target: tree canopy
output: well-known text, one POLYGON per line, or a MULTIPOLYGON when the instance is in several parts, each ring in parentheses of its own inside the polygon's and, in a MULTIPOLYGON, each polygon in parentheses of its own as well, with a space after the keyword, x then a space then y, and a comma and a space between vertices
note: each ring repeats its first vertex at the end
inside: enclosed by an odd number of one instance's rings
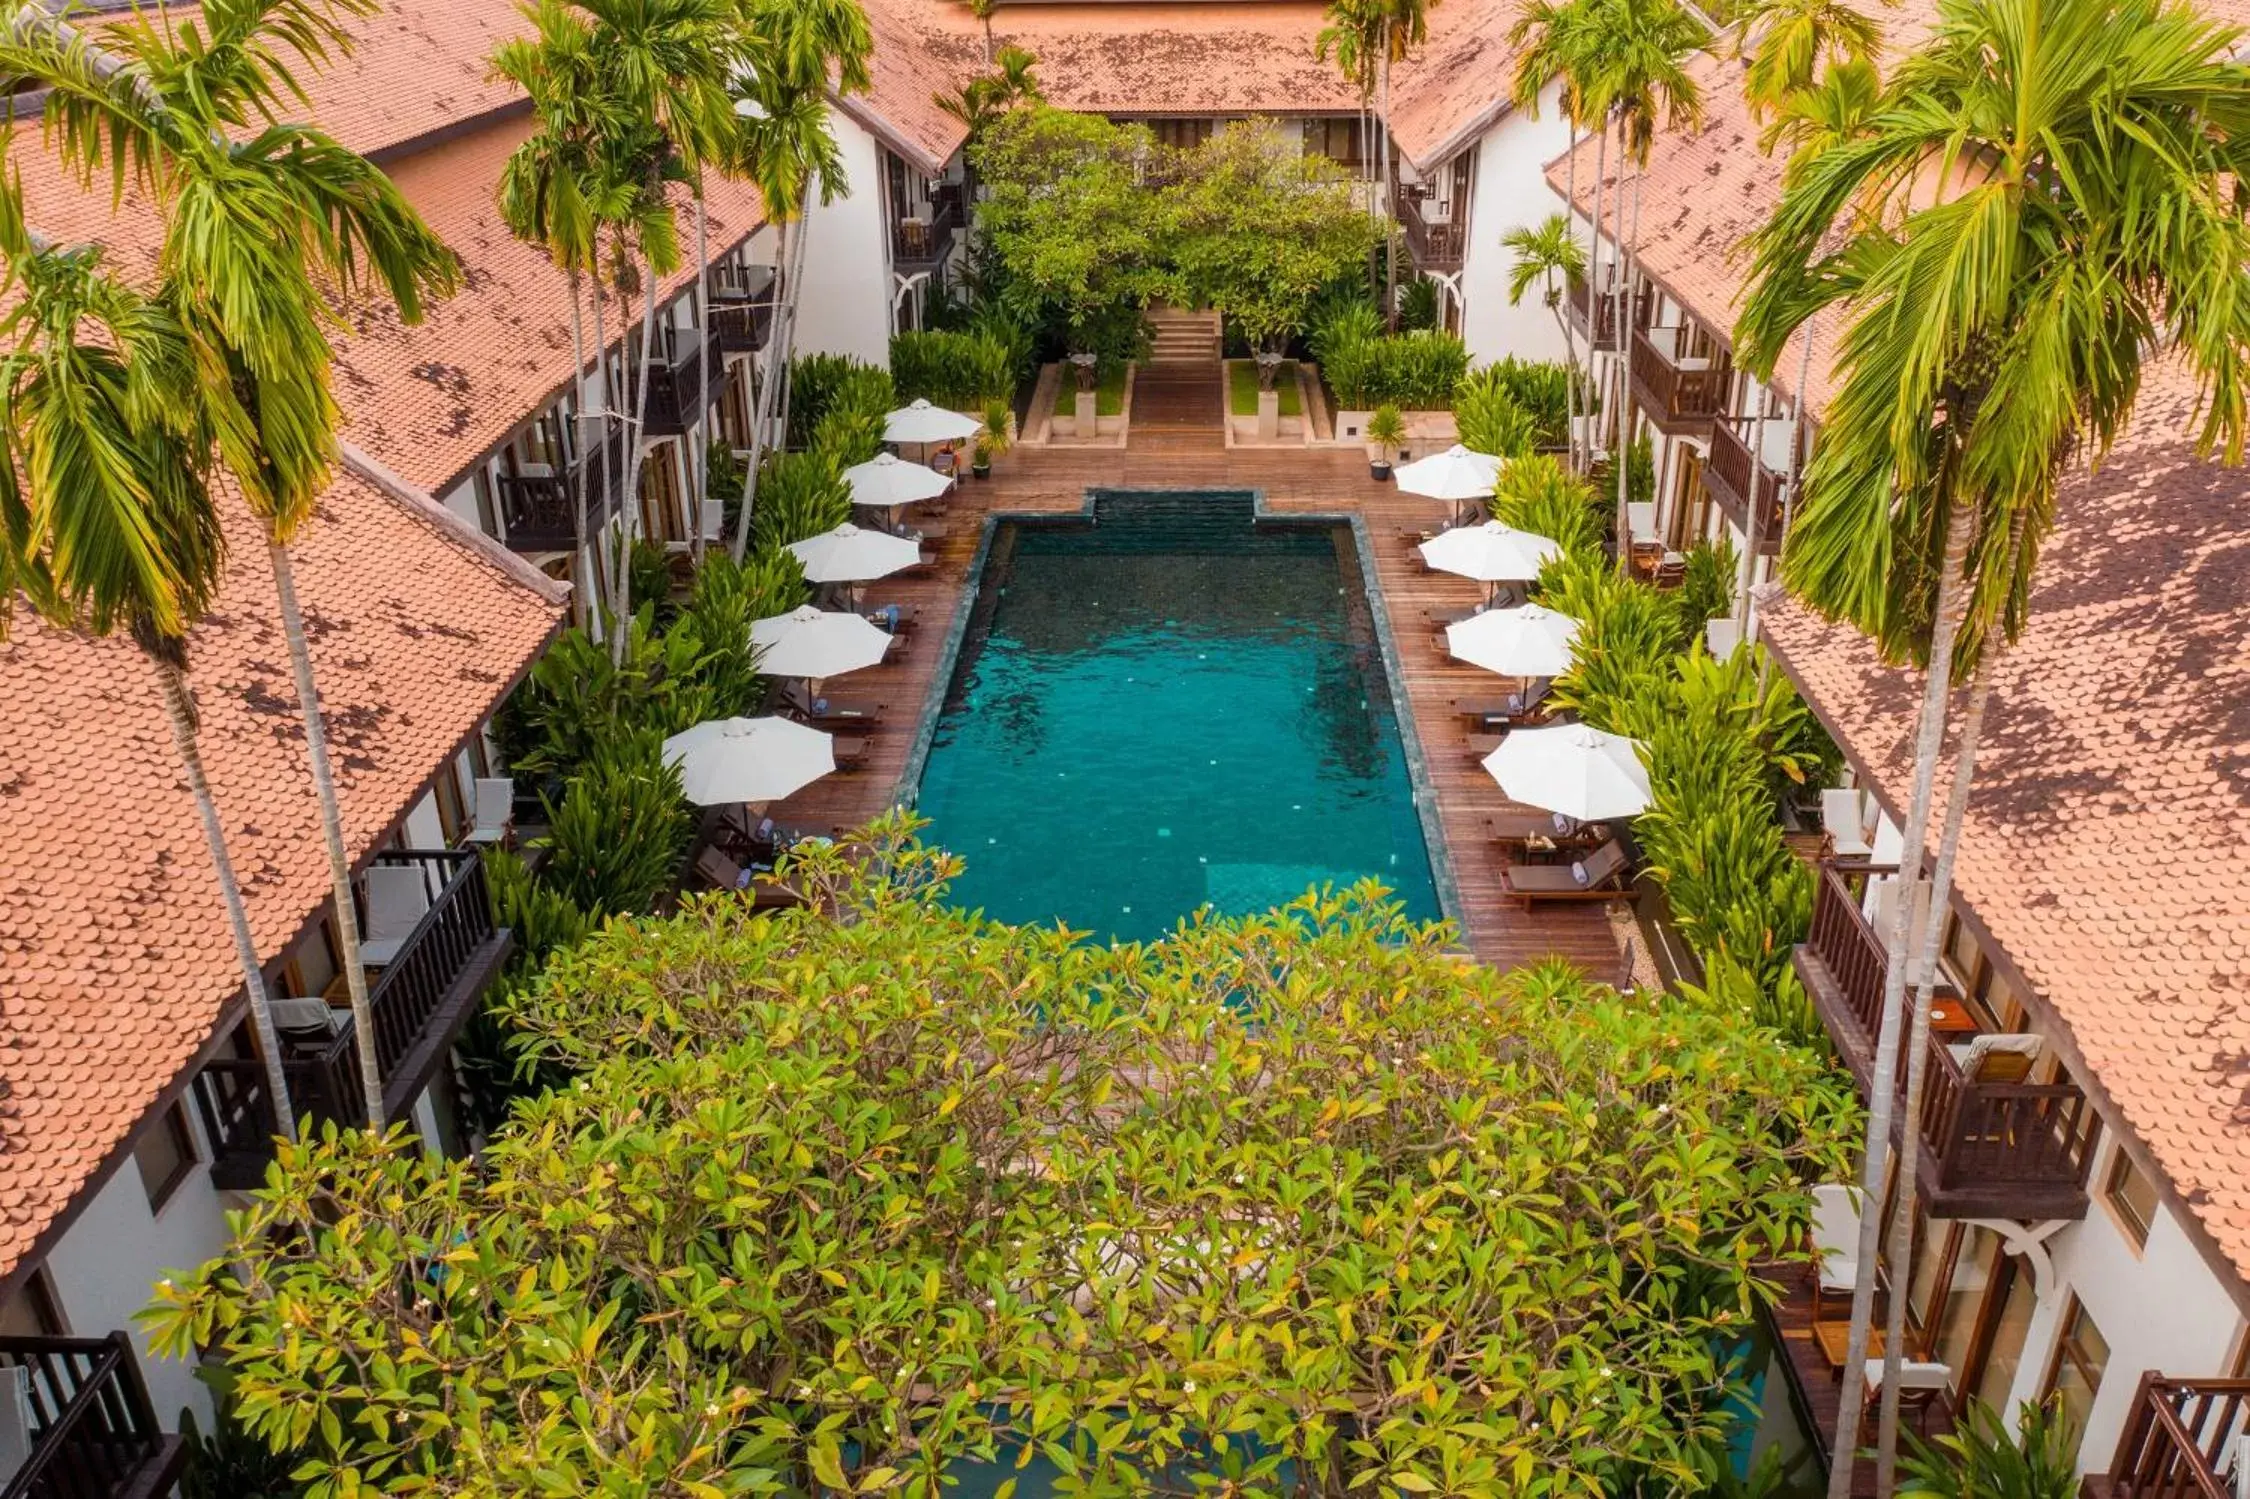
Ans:
POLYGON ((287 1145, 227 1257, 167 1287, 154 1317, 165 1343, 223 1351, 243 1417, 270 1442, 300 1446, 324 1493, 577 1494, 932 1493, 957 1459, 1039 1464, 1077 1494, 1194 1493, 1197 1474, 1231 1474, 1238 1494, 1613 1492, 1636 1479, 1684 1483, 1716 1460, 1734 1344, 1764 1291, 1754 1272, 1801 1241, 1807 1178, 1840 1165, 1838 1085, 1818 1062, 1731 1016, 1594 986, 1558 966, 1500 975, 1448 952, 1446 928, 1414 928, 1369 885, 1254 918, 1191 921, 1163 944, 1102 950, 1052 928, 1007 927, 939 904, 957 860, 916 844, 898 819, 791 871, 824 911, 757 916, 731 892, 658 920, 617 920, 512 1002, 538 1060, 574 1071, 575 1083, 526 1103, 478 1162, 437 1159, 402 1132, 287 1145))
POLYGON ((1232 124, 1174 160, 1165 197, 1172 261, 1185 301, 1224 310, 1253 346, 1277 355, 1288 339, 1303 330, 1316 297, 1338 283, 1361 273, 1380 231, 1357 205, 1344 170, 1323 156, 1302 150, 1271 122, 1232 124))

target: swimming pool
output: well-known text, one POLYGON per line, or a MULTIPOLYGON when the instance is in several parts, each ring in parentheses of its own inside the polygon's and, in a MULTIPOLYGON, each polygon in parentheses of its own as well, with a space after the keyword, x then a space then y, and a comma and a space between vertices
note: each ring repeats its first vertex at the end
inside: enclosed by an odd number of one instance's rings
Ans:
POLYGON ((972 609, 919 781, 917 808, 933 822, 928 836, 968 860, 954 899, 1007 921, 1064 921, 1108 941, 1154 938, 1206 903, 1227 915, 1266 910, 1319 883, 1379 877, 1417 918, 1440 916, 1436 880, 1351 529, 1335 522, 1259 519, 1251 493, 1098 491, 1082 518, 1001 520, 991 534, 972 609))

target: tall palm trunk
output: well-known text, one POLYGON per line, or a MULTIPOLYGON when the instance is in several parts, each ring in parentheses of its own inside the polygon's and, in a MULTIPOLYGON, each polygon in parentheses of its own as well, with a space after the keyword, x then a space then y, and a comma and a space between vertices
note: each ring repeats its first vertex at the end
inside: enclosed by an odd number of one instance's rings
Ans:
POLYGON ((1397 262, 1399 230, 1393 211, 1396 193, 1391 184, 1388 142, 1388 89, 1390 58, 1390 22, 1383 24, 1377 74, 1378 104, 1378 130, 1381 137, 1378 160, 1379 179, 1378 196, 1383 206, 1386 231, 1384 246, 1386 327, 1395 334, 1399 324, 1397 262))
POLYGON ((370 1129, 380 1131, 386 1123, 376 1032, 364 967, 350 863, 343 834, 339 804, 307 638, 295 588, 291 548, 269 534, 268 545, 284 633, 300 708, 330 874, 340 959, 346 979, 360 1065, 362 1102, 370 1129))
MULTIPOLYGON (((1598 318, 1601 217, 1606 171, 1607 126, 1605 119, 1597 130, 1597 162, 1590 221, 1587 273, 1586 317, 1589 330, 1589 395, 1598 395, 1604 383, 1594 374, 1599 352, 1598 318)), ((1589 410, 1584 471, 1590 471, 1593 460, 1595 433, 1595 414, 1589 410)))
POLYGON ((773 393, 778 384, 784 283, 791 244, 788 232, 789 220, 785 217, 776 219, 776 246, 773 314, 769 321, 763 368, 753 394, 751 427, 746 468, 732 551, 733 560, 739 565, 746 558, 760 468, 764 453, 764 438, 769 425, 773 393))
POLYGON ((1634 176, 1633 207, 1634 231, 1627 231, 1625 176, 1627 162, 1621 124, 1620 155, 1621 178, 1616 195, 1616 270, 1613 280, 1613 309, 1619 347, 1616 362, 1619 438, 1615 462, 1617 559, 1620 572, 1629 573, 1631 565, 1631 538, 1629 516, 1631 458, 1633 442, 1633 410, 1630 392, 1629 369, 1630 332, 1627 326, 1627 288, 1634 274, 1630 245, 1637 226, 1640 177, 1634 176))
POLYGON ((1922 888, 1921 867, 1951 684, 1952 653, 1968 600, 1963 571, 1969 544, 1970 519, 1968 505, 1957 495, 1948 500, 1947 529, 1924 693, 1918 724, 1913 781, 1903 837, 1895 907, 1886 940, 1887 965, 1873 1069, 1869 1084, 1870 1102, 1862 1174, 1856 1274, 1829 1480, 1829 1499, 1849 1499, 1865 1396, 1864 1370, 1871 1327, 1886 1173, 1896 1088, 1909 941, 1922 888))
MULTIPOLYGON (((605 544, 604 537, 590 534, 584 521, 585 489, 606 498, 609 483, 608 458, 610 427, 609 355, 604 312, 606 294, 597 268, 591 298, 594 339, 594 403, 591 415, 592 451, 582 459, 584 469, 571 480, 580 490, 580 525, 578 543, 585 560, 595 576, 587 581, 597 586, 585 590, 596 600, 590 611, 604 630, 610 627, 601 617, 606 611, 607 601, 600 565, 605 544)), ((606 521, 594 530, 606 532, 606 521)))
MULTIPOLYGON (((1801 485, 1801 473, 1810 455, 1811 429, 1808 385, 1813 349, 1813 330, 1808 322, 1802 330, 1804 340, 1796 385, 1795 411, 1788 463, 1781 495, 1779 522, 1780 544, 1785 547, 1801 485)), ((1746 605, 1742 636, 1745 645, 1755 645, 1758 636, 1759 616, 1755 597, 1751 597, 1746 605)))
POLYGON ((631 571, 637 536, 639 512, 638 488, 647 449, 648 407, 656 339, 656 276, 652 265, 643 260, 642 344, 634 406, 635 416, 628 433, 626 480, 621 503, 625 510, 621 564, 618 570, 619 630, 612 642, 612 663, 622 666, 630 633, 631 609, 631 571))
POLYGON ((693 300, 696 371, 692 400, 693 419, 684 422, 691 496, 689 505, 691 534, 690 554, 695 566, 700 567, 704 548, 703 512, 705 501, 707 450, 710 440, 705 402, 712 350, 709 335, 709 302, 710 296, 706 206, 699 173, 693 208, 697 276, 693 300))
POLYGON ((783 342, 778 399, 778 418, 785 435, 790 418, 793 390, 795 318, 803 271, 809 247, 809 228, 801 228, 793 253, 789 274, 785 289, 783 342))
POLYGON ((168 724, 195 802, 227 915, 278 1134, 285 1139, 297 1138, 297 1123, 281 1059, 281 1048, 240 884, 226 845, 222 824, 200 754, 198 717, 186 676, 185 641, 136 627, 134 637, 156 671, 168 724))
MULTIPOLYGON (((566 270, 566 280, 570 298, 570 322, 573 356, 573 375, 569 390, 570 409, 573 417, 572 440, 564 453, 566 468, 582 440, 579 435, 583 430, 583 393, 586 364, 583 321, 580 303, 582 274, 575 264, 566 270)), ((569 477, 574 511, 573 537, 582 543, 586 534, 587 502, 585 476, 580 474, 569 477)), ((577 623, 584 626, 591 613, 584 586, 573 589, 573 612, 577 623)))
MULTIPOLYGON (((1566 388, 1566 437, 1569 465, 1574 472, 1579 469, 1579 438, 1577 374, 1574 339, 1567 321, 1560 309, 1561 301, 1569 295, 1568 281, 1565 275, 1560 294, 1550 306, 1563 335, 1566 351, 1566 370, 1568 377, 1566 388)), ((1578 141, 1577 123, 1566 111, 1568 146, 1566 153, 1566 204, 1570 213, 1575 214, 1575 152, 1578 141)))

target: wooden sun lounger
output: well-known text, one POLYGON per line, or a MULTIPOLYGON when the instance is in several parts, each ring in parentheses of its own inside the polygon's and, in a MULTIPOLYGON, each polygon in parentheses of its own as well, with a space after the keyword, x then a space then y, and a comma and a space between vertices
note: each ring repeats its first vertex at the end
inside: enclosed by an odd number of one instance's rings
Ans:
POLYGON ((829 699, 824 710, 816 712, 806 708, 793 707, 783 711, 812 727, 835 727, 848 726, 852 732, 866 732, 881 725, 887 705, 880 701, 852 699, 829 699))
POLYGON ((1485 819, 1485 830, 1489 840, 1503 844, 1522 845, 1535 838, 1558 839, 1569 836, 1567 828, 1558 828, 1553 814, 1540 811, 1524 810, 1499 813, 1485 819))
POLYGON ((865 734, 836 734, 832 741, 832 750, 837 771, 841 773, 851 773, 863 769, 873 743, 865 734))
POLYGON ((1484 759, 1498 749, 1505 736, 1497 734, 1473 733, 1466 736, 1464 748, 1470 763, 1480 765, 1484 759))
POLYGON ((1612 839, 1574 865, 1512 865, 1502 871, 1502 890, 1528 908, 1540 901, 1604 901, 1630 898, 1631 866, 1620 844, 1612 839))

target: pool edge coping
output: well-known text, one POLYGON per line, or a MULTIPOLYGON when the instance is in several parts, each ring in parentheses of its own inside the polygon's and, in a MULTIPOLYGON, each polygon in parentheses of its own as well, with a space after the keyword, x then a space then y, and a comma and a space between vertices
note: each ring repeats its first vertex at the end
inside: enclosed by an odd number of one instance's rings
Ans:
POLYGON ((1253 501, 1253 521, 1303 521, 1344 525, 1349 529, 1371 613, 1401 746, 1406 757, 1414 806, 1421 825, 1441 915, 1453 925, 1463 946, 1468 944, 1468 929, 1432 780, 1390 620, 1387 595, 1381 580, 1366 519, 1358 510, 1272 510, 1263 487, 1153 488, 1107 485, 1085 488, 1077 510, 990 510, 983 516, 979 538, 962 581, 960 601, 944 638, 912 743, 890 800, 893 809, 915 809, 922 779, 976 605, 994 537, 1002 523, 1096 517, 1096 496, 1101 493, 1248 493, 1253 501))

